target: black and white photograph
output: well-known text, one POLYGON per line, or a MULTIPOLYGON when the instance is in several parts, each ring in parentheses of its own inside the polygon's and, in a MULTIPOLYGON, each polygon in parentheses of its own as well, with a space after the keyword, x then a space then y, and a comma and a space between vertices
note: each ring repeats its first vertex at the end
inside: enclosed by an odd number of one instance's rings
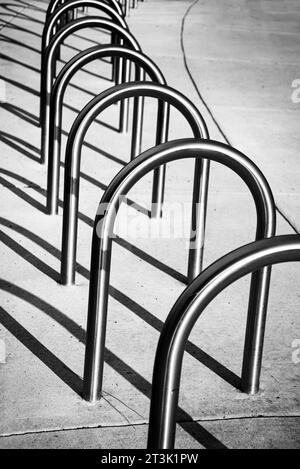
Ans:
POLYGON ((300 0, 0 0, 0 450, 90 450, 94 463, 130 467, 149 464, 188 465, 208 464, 204 450, 300 450, 300 0))

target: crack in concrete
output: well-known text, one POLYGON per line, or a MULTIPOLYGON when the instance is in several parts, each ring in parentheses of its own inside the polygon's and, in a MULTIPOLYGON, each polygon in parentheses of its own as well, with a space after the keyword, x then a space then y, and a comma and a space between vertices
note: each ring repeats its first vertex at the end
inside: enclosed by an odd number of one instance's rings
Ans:
POLYGON ((127 416, 114 405, 103 395, 102 396, 103 400, 108 403, 108 405, 112 407, 117 413, 127 421, 130 426, 131 423, 127 416))

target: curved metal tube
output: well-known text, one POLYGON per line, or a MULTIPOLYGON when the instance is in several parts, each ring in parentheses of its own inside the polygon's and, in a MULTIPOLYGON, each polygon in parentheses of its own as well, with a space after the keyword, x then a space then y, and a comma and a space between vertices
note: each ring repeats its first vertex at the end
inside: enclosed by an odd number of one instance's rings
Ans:
MULTIPOLYGON (((41 79, 40 112, 40 119, 42 130, 42 141, 46 140, 45 134, 48 130, 46 125, 49 121, 49 111, 51 92, 54 76, 53 69, 58 48, 67 37, 81 29, 91 27, 98 27, 109 31, 115 33, 124 38, 126 42, 137 50, 140 50, 140 46, 132 35, 125 29, 109 20, 102 19, 97 17, 89 17, 80 19, 68 24, 60 30, 52 39, 46 50, 42 60, 41 79)), ((45 157, 44 146, 42 152, 42 157, 41 162, 46 163, 45 157)))
MULTIPOLYGON (((59 20, 57 22, 58 27, 56 26, 54 27, 53 32, 55 34, 66 24, 71 21, 77 18, 76 12, 76 8, 68 12, 68 16, 71 14, 69 21, 65 21, 66 14, 59 20)), ((52 0, 49 4, 47 9, 45 23, 49 18, 61 5, 67 3, 63 0, 52 0)), ((116 0, 100 0, 113 8, 114 8, 119 15, 124 18, 125 15, 121 6, 116 0)), ((115 39, 112 34, 111 44, 116 43, 115 39)), ((114 63, 113 66, 113 73, 115 73, 115 69, 118 65, 114 63)), ((84 12, 88 8, 84 6, 80 8, 84 12)), ((57 59, 59 59, 59 54, 58 52, 57 59)))
POLYGON ((128 30, 128 26, 123 16, 119 14, 116 10, 108 5, 108 4, 101 0, 70 0, 63 4, 53 12, 51 16, 47 20, 44 26, 42 36, 42 46, 41 50, 42 55, 48 45, 51 39, 53 29, 57 21, 63 14, 72 9, 83 6, 90 6, 106 14, 113 20, 118 24, 128 30))
MULTIPOLYGON (((153 81, 165 86, 166 82, 161 72, 155 64, 146 56, 140 52, 117 46, 95 46, 80 53, 67 63, 56 79, 51 93, 51 97, 49 114, 49 122, 45 122, 42 148, 45 153, 43 158, 48 159, 47 209, 48 214, 58 213, 59 174, 60 164, 61 139, 62 106, 64 93, 67 86, 71 79, 77 71, 87 64, 96 59, 107 57, 120 57, 133 62, 138 66, 137 71, 137 81, 141 75, 140 69, 147 73, 153 81), (49 159, 47 157, 48 153, 49 159)), ((132 135, 133 141, 132 148, 135 153, 141 146, 141 131, 137 132, 141 127, 140 100, 135 99, 135 103, 132 135)))
MULTIPOLYGON (((49 3, 46 13, 46 21, 47 21, 54 11, 58 9, 58 8, 61 4, 62 0, 51 0, 49 3)), ((120 5, 117 0, 102 0, 106 3, 114 8, 120 16, 124 16, 124 14, 120 5)))
POLYGON ((156 353, 153 376, 148 441, 148 449, 170 449, 174 447, 176 426, 176 410, 178 403, 180 380, 184 350, 188 337, 193 327, 209 303, 223 290, 237 280, 250 273, 274 264, 289 262, 300 261, 300 235, 285 235, 259 241, 241 247, 218 260, 199 275, 187 288, 179 298, 171 310, 163 327, 160 337, 156 353))
MULTIPOLYGON (((60 28, 61 28, 67 24, 69 18, 71 13, 73 17, 72 18, 73 21, 75 14, 76 11, 71 11, 73 12, 68 12, 68 13, 64 15, 58 20, 56 25, 54 28, 53 33, 56 34, 60 28)), ((46 13, 44 23, 46 22, 49 17, 52 13, 52 12, 66 2, 64 1, 66 0, 58 0, 55 2, 55 6, 53 10, 53 11, 49 12, 49 6, 50 6, 52 2, 50 1, 46 10, 46 13)))
MULTIPOLYGON (((157 145, 167 140, 169 105, 174 106, 187 120, 196 138, 208 138, 208 132, 204 121, 199 111, 184 95, 169 87, 147 82, 132 82, 127 84, 117 86, 104 91, 89 102, 76 118, 70 131, 66 147, 65 166, 64 201, 61 265, 61 281, 65 286, 75 283, 75 271, 78 217, 79 182, 81 150, 85 135, 90 125, 97 116, 109 106, 125 98, 152 97, 158 99, 158 111, 156 141, 157 145)), ((201 179, 201 185, 206 185, 205 195, 207 191, 209 170, 209 160, 203 160, 201 170, 195 177, 201 179)), ((204 232, 204 226, 196 232, 195 252, 200 244, 202 250, 204 239, 198 240, 197 235, 202 236, 204 232)), ((157 184, 157 167, 154 174, 153 191, 155 193, 164 188, 157 184)), ((195 196, 193 200, 197 199, 198 203, 206 206, 206 197, 200 200, 195 196)), ((197 252, 189 256, 189 261, 200 258, 197 252)), ((190 270, 202 269, 199 265, 190 270)), ((159 202, 163 203, 163 191, 159 202)), ((198 210, 196 204, 192 210, 198 210)), ((199 222, 205 221, 205 217, 199 222)))
MULTIPOLYGON (((228 167, 240 176, 246 184, 251 192, 255 203, 257 215, 257 221, 256 240, 273 236, 275 231, 275 206, 272 193, 266 180, 263 175, 253 162, 243 154, 232 148, 221 143, 196 139, 184 139, 162 144, 143 153, 124 167, 112 181, 102 197, 94 224, 91 255, 90 280, 84 379, 84 398, 91 402, 95 402, 101 398, 107 314, 107 309, 112 239, 115 217, 122 199, 136 182, 147 173, 160 165, 180 159, 195 158, 215 161, 228 167)), ((263 329, 266 312, 270 274, 270 269, 263 269, 253 275, 251 284, 249 306, 249 315, 257 320, 263 329)), ((245 344, 246 360, 252 364, 252 356, 255 348, 248 349, 245 344)), ((251 331, 254 338, 261 337, 260 333, 251 331)), ((69 180, 74 183, 73 174, 68 173, 69 180)))
MULTIPOLYGON (((115 24, 117 24, 125 29, 129 29, 128 28, 127 24, 123 17, 118 14, 115 10, 101 0, 70 0, 70 1, 60 6, 49 18, 46 22, 44 26, 42 35, 41 56, 41 84, 40 88, 41 92, 41 99, 40 118, 42 111, 42 107, 44 104, 42 94, 43 88, 44 68, 44 64, 45 60, 44 57, 51 40, 51 34, 55 25, 64 12, 69 11, 72 6, 75 8, 77 6, 87 5, 92 6, 102 12, 108 15, 115 24)), ((59 34, 69 25, 74 22, 70 22, 64 27, 59 30, 54 36, 55 38, 59 34)), ((84 18, 80 21, 87 21, 88 18, 84 18)), ((55 59, 58 55, 60 50, 58 50, 55 59)), ((53 64, 53 71, 54 69, 54 62, 53 64)), ((104 20, 107 18, 103 18, 104 20)))

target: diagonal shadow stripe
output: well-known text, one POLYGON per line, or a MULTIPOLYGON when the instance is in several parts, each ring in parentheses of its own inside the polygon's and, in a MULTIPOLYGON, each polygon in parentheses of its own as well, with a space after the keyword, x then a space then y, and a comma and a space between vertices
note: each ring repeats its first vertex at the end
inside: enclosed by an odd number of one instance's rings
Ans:
POLYGON ((79 395, 82 388, 82 379, 77 375, 59 359, 47 348, 13 318, 0 306, 0 321, 5 328, 13 335, 32 353, 39 359, 56 375, 68 386, 79 395))
MULTIPOLYGON (((61 379, 77 393, 81 394, 82 384, 82 380, 31 334, 16 321, 4 310, 0 306, 0 322, 38 358, 56 374, 61 379)), ((78 324, 58 310, 43 300, 27 291, 0 278, 0 289, 7 291, 33 305, 39 309, 57 322, 71 333, 81 342, 85 345, 85 332, 78 324)), ((151 393, 151 384, 131 367, 106 347, 106 351, 105 362, 122 376, 139 391, 150 399, 151 393)), ((203 446, 207 448, 220 449, 226 448, 221 442, 201 426, 198 422, 194 422, 192 417, 182 409, 178 407, 178 422, 184 429, 188 433, 203 446)))
MULTIPOLYGON (((212 371, 235 388, 240 389, 240 378, 227 368, 190 341, 187 342, 186 351, 194 358, 212 371)), ((137 316, 159 332, 161 332, 163 326, 163 322, 125 294, 111 285, 109 291, 112 298, 113 298, 128 309, 137 316)), ((36 235, 32 236, 31 232, 23 228, 18 225, 0 217, 0 224, 16 231, 27 237, 46 250, 49 250, 49 243, 45 244, 44 240, 36 235)), ((34 255, 24 248, 18 248, 16 252, 33 265, 44 273, 49 272, 49 266, 34 255)), ((89 279, 89 270, 77 263, 77 270, 84 278, 89 279)), ((13 249, 13 240, 5 234, 5 238, 0 239, 13 249)), ((52 246, 49 252, 60 260, 60 251, 52 246)), ((51 269, 50 274, 55 275, 59 275, 51 269)))

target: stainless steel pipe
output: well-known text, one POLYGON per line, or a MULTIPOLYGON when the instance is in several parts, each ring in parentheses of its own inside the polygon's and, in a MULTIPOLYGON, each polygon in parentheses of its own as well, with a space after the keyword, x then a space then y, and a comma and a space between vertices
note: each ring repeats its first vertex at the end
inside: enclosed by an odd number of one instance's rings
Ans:
MULTIPOLYGON (((43 125, 43 114, 46 100, 45 91, 45 85, 44 80, 46 72, 47 50, 53 35, 54 28, 59 18, 73 7, 84 5, 92 6, 96 9, 110 17, 110 21, 120 26, 125 29, 128 29, 127 24, 123 17, 119 15, 116 11, 104 2, 99 0, 70 0, 68 3, 64 4, 53 13, 45 23, 42 35, 41 56, 41 71, 40 94, 40 124, 43 125)), ((55 61, 59 53, 59 48, 64 40, 60 40, 56 54, 53 60, 52 69, 52 73, 54 77, 55 61)), ((54 36, 54 38, 61 37, 60 34, 67 29, 66 28, 74 23, 73 21, 59 30, 54 36)), ((95 17, 89 17, 78 20, 75 20, 75 22, 80 22, 81 25, 84 21, 89 24, 88 20, 95 17)), ((126 122, 126 116, 123 112, 123 118, 126 122)), ((100 18, 101 19, 106 20, 106 18, 100 18)))
POLYGON ((62 28, 51 40, 46 50, 42 60, 41 80, 40 112, 41 116, 40 118, 42 130, 42 143, 41 164, 46 163, 47 153, 46 155, 47 148, 44 144, 48 138, 46 134, 49 130, 48 124, 49 122, 49 114, 51 93, 54 77, 54 66, 57 52, 60 46, 67 37, 79 30, 91 27, 98 27, 111 32, 115 32, 127 38, 129 43, 133 43, 138 47, 139 47, 134 38, 129 34, 127 30, 109 20, 105 20, 97 17, 86 17, 88 18, 78 19, 62 28))
MULTIPOLYGON (((94 224, 91 255, 89 299, 83 393, 86 400, 94 403, 101 398, 103 375, 103 369, 107 316, 107 309, 112 240, 115 219, 122 200, 133 185, 146 174, 152 170, 166 163, 180 159, 195 158, 205 161, 212 160, 225 165, 239 175, 249 188, 255 203, 257 215, 257 221, 256 240, 273 236, 275 232, 275 206, 272 193, 266 180, 263 175, 253 162, 243 154, 232 148, 221 143, 196 139, 184 139, 165 143, 146 151, 132 161, 121 170, 108 187, 101 199, 94 224)), ((261 356, 263 335, 266 313, 270 276, 270 268, 264 268, 253 274, 251 283, 248 316, 250 317, 247 328, 254 323, 256 327, 251 327, 251 334, 247 333, 245 341, 244 378, 246 384, 250 383, 254 387, 258 384, 250 381, 257 379, 261 356), (252 371, 253 366, 258 369, 252 371)), ((79 181, 76 173, 81 163, 76 159, 73 163, 73 171, 68 170, 67 180, 73 185, 73 193, 78 194, 78 187, 79 181)), ((75 215, 72 207, 79 202, 75 195, 68 209, 72 214, 70 223, 75 215)), ((82 131, 75 139, 74 145, 80 146, 83 138, 82 131)), ((90 119, 88 112, 85 119, 90 119)), ((190 292, 192 287, 188 287, 187 291, 190 292)), ((198 285, 197 281, 191 284, 198 285)))

